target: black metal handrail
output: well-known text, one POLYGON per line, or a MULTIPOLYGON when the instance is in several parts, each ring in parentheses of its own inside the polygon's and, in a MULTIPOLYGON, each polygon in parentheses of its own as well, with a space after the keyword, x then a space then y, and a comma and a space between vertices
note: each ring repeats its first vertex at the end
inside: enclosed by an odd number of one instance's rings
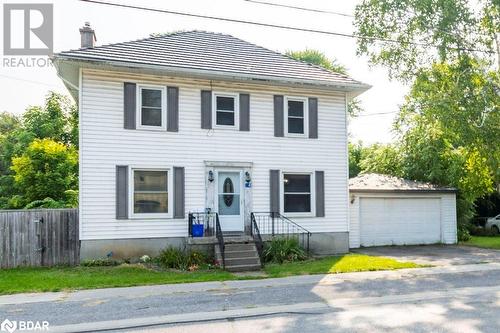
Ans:
POLYGON ((225 244, 222 230, 220 224, 218 213, 214 212, 190 212, 188 215, 188 232, 190 237, 216 237, 220 252, 222 260, 222 268, 226 267, 225 266, 225 244), (203 230, 201 235, 194 235, 193 228, 194 225, 203 225, 203 230))
POLYGON ((220 224, 218 213, 215 213, 216 231, 216 239, 217 237, 220 253, 222 260, 222 268, 225 268, 225 246, 224 239, 222 231, 220 224))
POLYGON ((263 242, 257 222, 255 216, 255 215, 252 211, 251 216, 251 234, 255 243, 260 259, 261 263, 261 266, 264 261, 263 258, 263 242))
POLYGON ((302 247, 306 249, 306 250, 309 255, 311 232, 290 219, 277 212, 253 212, 252 215, 255 220, 255 224, 259 231, 259 235, 272 235, 273 237, 277 235, 288 238, 292 237, 296 237, 302 247))

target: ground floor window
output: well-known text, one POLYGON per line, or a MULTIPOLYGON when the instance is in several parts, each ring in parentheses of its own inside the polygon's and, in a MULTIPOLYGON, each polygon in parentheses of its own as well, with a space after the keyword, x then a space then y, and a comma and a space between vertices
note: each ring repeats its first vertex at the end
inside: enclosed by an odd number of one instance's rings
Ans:
POLYGON ((162 217, 170 213, 169 206, 169 187, 170 183, 169 178, 169 170, 132 169, 132 177, 133 181, 131 182, 132 202, 132 211, 135 216, 155 216, 162 217))
POLYGON ((312 173, 283 173, 283 213, 312 213, 312 190, 311 192, 312 177, 312 173))

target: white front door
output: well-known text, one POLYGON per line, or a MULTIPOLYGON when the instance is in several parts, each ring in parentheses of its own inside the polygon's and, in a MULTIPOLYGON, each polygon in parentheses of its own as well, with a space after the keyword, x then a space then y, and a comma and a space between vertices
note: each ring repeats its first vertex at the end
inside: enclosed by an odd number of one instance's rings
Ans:
POLYGON ((243 206, 242 183, 242 172, 238 171, 217 171, 217 210, 221 225, 222 232, 233 231, 244 231, 243 206))

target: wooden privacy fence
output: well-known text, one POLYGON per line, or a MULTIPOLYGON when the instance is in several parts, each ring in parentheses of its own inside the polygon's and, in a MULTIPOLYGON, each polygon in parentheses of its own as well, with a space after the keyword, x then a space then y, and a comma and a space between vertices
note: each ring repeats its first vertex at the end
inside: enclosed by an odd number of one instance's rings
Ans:
POLYGON ((14 210, 0 211, 0 268, 10 268, 22 266, 43 266, 66 265, 75 265, 79 263, 79 242, 78 209, 42 209, 40 210, 14 210))

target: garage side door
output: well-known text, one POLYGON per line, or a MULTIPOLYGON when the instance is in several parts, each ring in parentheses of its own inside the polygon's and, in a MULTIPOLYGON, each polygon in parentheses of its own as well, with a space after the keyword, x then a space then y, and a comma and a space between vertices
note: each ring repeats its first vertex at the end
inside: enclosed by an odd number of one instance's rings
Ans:
POLYGON ((361 246, 401 245, 422 244, 436 243, 441 241, 440 199, 436 198, 361 198, 360 205, 360 224, 361 246))

